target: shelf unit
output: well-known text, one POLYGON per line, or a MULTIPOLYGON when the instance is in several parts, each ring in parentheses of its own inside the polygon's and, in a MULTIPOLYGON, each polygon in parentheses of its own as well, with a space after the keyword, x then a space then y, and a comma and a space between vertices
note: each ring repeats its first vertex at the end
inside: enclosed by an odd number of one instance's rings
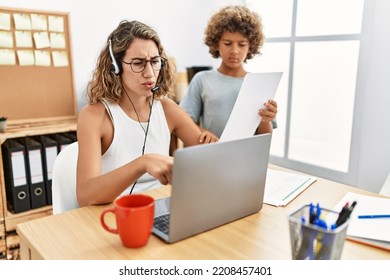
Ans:
MULTIPOLYGON (((23 222, 34 219, 43 217, 52 214, 52 206, 46 206, 16 214, 9 211, 8 212, 7 203, 5 182, 1 148, 0 151, 0 259, 8 259, 17 258, 19 245, 19 239, 16 233, 16 225, 23 222)), ((76 131, 76 117, 72 117, 68 119, 62 119, 44 120, 40 121, 35 119, 30 122, 11 122, 4 133, 0 133, 0 146, 8 139, 30 136, 32 136, 68 132, 72 132, 76 131)))
MULTIPOLYGON (((8 139, 76 131, 76 123, 78 108, 73 72, 69 13, 60 11, 51 11, 6 7, 0 6, 0 12, 3 16, 3 21, 9 25, 9 31, 12 35, 12 47, 6 49, 17 57, 18 51, 27 51, 33 53, 40 51, 50 63, 42 67, 39 63, 26 67, 20 64, 19 58, 12 63, 0 65, 0 83, 2 87, 0 107, 0 116, 8 116, 8 126, 5 132, 0 134, 0 147, 8 139), (46 44, 41 48, 37 48, 36 39, 32 35, 32 43, 28 46, 21 48, 16 41, 16 33, 22 30, 32 34, 37 32, 50 38, 50 44, 46 44), (52 44, 51 34, 60 39, 52 44), (34 22, 40 24, 20 24, 20 22, 34 22), (60 57, 60 62, 53 57, 60 57)), ((52 214, 52 206, 46 206, 16 214, 7 209, 7 203, 2 152, 0 148, 0 259, 12 259, 15 255, 14 248, 19 248, 19 240, 16 234, 16 225, 29 220, 46 216, 52 214)))

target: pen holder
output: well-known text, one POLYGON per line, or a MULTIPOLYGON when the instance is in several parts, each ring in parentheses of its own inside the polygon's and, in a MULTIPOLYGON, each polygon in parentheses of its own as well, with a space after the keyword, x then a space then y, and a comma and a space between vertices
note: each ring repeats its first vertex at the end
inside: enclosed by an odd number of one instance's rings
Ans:
POLYGON ((349 220, 332 230, 330 226, 336 223, 339 213, 328 209, 322 208, 321 211, 321 219, 326 222, 327 228, 322 227, 314 224, 309 223, 310 205, 305 205, 289 215, 290 236, 292 253, 292 259, 299 260, 336 260, 340 259, 345 240, 349 220))

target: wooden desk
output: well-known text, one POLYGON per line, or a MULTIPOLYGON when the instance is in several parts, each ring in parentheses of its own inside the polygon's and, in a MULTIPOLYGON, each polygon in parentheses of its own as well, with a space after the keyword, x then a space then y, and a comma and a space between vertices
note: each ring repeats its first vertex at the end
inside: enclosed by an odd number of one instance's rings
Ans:
MULTIPOLYGON (((291 251, 288 221, 287 217, 291 212, 305 204, 312 202, 320 202, 325 208, 333 208, 347 191, 375 195, 358 189, 334 182, 319 178, 316 182, 294 200, 287 207, 276 207, 264 204, 263 209, 257 213, 209 231, 173 244, 167 244, 153 235, 145 247, 138 249, 130 249, 122 246, 119 236, 107 232, 101 227, 99 218, 102 210, 109 206, 91 206, 18 224, 17 231, 20 237, 21 259, 92 259, 96 260, 109 259, 136 259, 140 260, 155 259, 171 259, 191 260, 202 259, 215 260, 219 259, 244 260, 264 259, 273 260, 291 260, 291 251)), ((341 259, 390 259, 390 252, 346 240, 341 259)), ((166 187, 148 192, 153 197, 158 198, 169 196, 171 188, 166 187)))

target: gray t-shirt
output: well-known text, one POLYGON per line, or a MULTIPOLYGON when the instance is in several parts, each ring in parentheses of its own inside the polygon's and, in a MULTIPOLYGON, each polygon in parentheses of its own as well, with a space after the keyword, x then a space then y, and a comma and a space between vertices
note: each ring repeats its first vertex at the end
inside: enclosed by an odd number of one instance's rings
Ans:
POLYGON ((233 108, 243 82, 244 77, 237 78, 224 75, 216 70, 209 70, 199 72, 194 76, 189 85, 187 92, 182 99, 179 105, 190 115, 194 122, 199 123, 200 126, 220 137, 226 125, 233 108))

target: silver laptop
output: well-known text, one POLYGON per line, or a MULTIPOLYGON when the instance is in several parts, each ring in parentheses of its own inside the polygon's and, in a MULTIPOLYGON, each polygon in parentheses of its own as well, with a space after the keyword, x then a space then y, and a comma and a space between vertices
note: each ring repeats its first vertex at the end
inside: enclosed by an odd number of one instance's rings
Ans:
POLYGON ((271 134, 264 134, 242 139, 196 146, 180 149, 175 152, 174 157, 173 177, 171 197, 156 200, 155 207, 155 219, 153 233, 168 243, 172 243, 203 232, 260 211, 262 208, 271 139, 271 134))

